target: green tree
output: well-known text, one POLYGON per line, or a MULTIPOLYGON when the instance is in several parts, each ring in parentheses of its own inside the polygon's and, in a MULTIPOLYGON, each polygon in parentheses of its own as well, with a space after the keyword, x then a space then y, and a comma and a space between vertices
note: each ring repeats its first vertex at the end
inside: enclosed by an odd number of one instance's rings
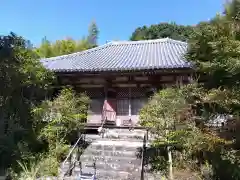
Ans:
POLYGON ((239 148, 239 129, 238 124, 240 108, 240 54, 240 30, 239 26, 240 2, 239 0, 234 0, 226 4, 226 9, 222 15, 217 15, 211 22, 197 25, 194 35, 189 42, 190 44, 187 59, 196 64, 196 68, 202 75, 206 75, 205 81, 203 87, 208 90, 208 95, 205 99, 208 101, 206 105, 198 108, 202 110, 200 112, 206 112, 201 115, 201 119, 207 119, 216 114, 229 114, 233 115, 233 120, 235 120, 235 133, 232 133, 232 139, 234 139, 234 144, 228 149, 224 149, 221 156, 217 158, 218 160, 215 166, 216 178, 223 179, 240 179, 240 172, 238 150, 234 148, 239 148), (208 118, 202 116, 207 114, 208 118))
POLYGON ((172 171, 173 165, 172 159, 171 144, 172 143, 169 139, 169 136, 171 132, 175 129, 175 125, 179 122, 180 119, 178 118, 180 110, 185 112, 188 107, 188 103, 186 101, 184 97, 178 89, 170 88, 168 89, 163 90, 156 94, 154 96, 149 102, 142 110, 140 114, 141 124, 146 127, 150 127, 155 129, 151 131, 156 135, 155 143, 154 141, 154 146, 158 146, 163 144, 166 145, 167 152, 168 156, 169 172, 169 178, 172 180, 173 178, 173 169, 172 171))
POLYGON ((91 47, 96 47, 97 45, 97 43, 99 32, 97 25, 95 21, 91 22, 91 23, 89 27, 88 33, 88 37, 87 40, 88 38, 88 43, 89 43, 91 47))
POLYGON ((45 36, 42 40, 42 41, 41 45, 37 48, 35 48, 35 52, 37 53, 40 58, 46 58, 53 57, 70 54, 73 53, 83 51, 88 49, 93 48, 97 46, 97 43, 99 32, 98 28, 95 22, 93 21, 90 25, 89 27, 88 34, 87 38, 84 37, 79 40, 75 40, 71 38, 67 38, 62 40, 58 40, 54 42, 51 43, 45 36))
POLYGON ((238 0, 233 0, 232 2, 226 3, 225 8, 224 14, 225 14, 226 19, 230 20, 231 21, 239 21, 240 19, 240 13, 239 15, 240 7, 240 1, 238 0))
POLYGON ((164 151, 166 150, 167 157, 160 158, 158 154, 156 157, 150 157, 150 163, 152 163, 153 170, 161 170, 162 172, 169 171, 169 178, 173 180, 173 167, 180 168, 178 167, 185 168, 192 170, 198 170, 195 158, 201 163, 203 163, 203 157, 197 158, 202 154, 217 152, 222 148, 232 143, 219 137, 215 134, 208 130, 203 126, 196 125, 199 115, 203 123, 209 122, 209 118, 202 115, 204 114, 199 114, 196 108, 203 106, 212 98, 211 93, 196 84, 192 84, 178 88, 169 88, 162 90, 154 95, 145 107, 141 110, 140 114, 141 124, 146 127, 150 128, 151 133, 155 134, 155 139, 153 142, 152 147, 164 151), (168 169, 166 166, 167 163, 168 169))
POLYGON ((9 35, 0 37, 0 77, 2 84, 0 91, 0 129, 1 127, 0 136, 0 160, 1 158, 0 167, 6 168, 15 163, 18 158, 27 158, 31 156, 31 152, 36 152, 40 150, 36 139, 36 135, 32 126, 33 122, 31 111, 32 106, 37 104, 38 102, 46 97, 48 90, 53 79, 53 74, 45 69, 39 61, 37 56, 33 50, 29 46, 29 42, 18 36, 13 33, 9 35))
MULTIPOLYGON (((223 14, 217 16, 208 22, 201 22, 194 28, 194 32, 188 41, 189 45, 188 53, 186 55, 187 60, 193 63, 196 71, 205 81, 194 86, 182 87, 174 91, 171 89, 164 90, 154 97, 142 111, 142 123, 151 127, 157 128, 166 121, 165 126, 170 119, 165 117, 165 111, 172 120, 178 121, 175 115, 182 117, 181 107, 177 106, 178 99, 181 98, 189 108, 187 112, 191 112, 191 116, 187 117, 183 116, 187 124, 193 123, 192 129, 184 130, 173 129, 167 137, 173 146, 182 148, 189 158, 197 155, 198 159, 200 160, 199 165, 205 160, 212 164, 214 179, 240 179, 239 155, 239 130, 238 123, 240 108, 240 48, 240 30, 239 26, 240 0, 234 0, 226 5, 226 9, 223 14), (236 122, 232 126, 237 131, 231 132, 226 130, 228 136, 220 131, 218 133, 213 129, 208 126, 216 116, 225 114, 233 118, 225 119, 229 122, 236 122), (162 96, 166 94, 173 94, 173 96, 162 96), (170 108, 168 104, 174 105, 170 108), (168 100, 165 102, 165 97, 168 100), (166 105, 167 109, 164 108, 166 105)), ((157 138, 155 142, 157 144, 161 143, 165 138, 157 138)), ((164 125, 161 129, 167 129, 164 125)), ((227 124, 225 125, 229 128, 232 128, 227 124)))
POLYGON ((35 50, 39 57, 44 58, 54 57, 58 56, 65 55, 69 54, 86 50, 96 46, 92 46, 87 39, 83 37, 82 39, 78 40, 73 40, 72 38, 68 38, 63 40, 58 40, 53 43, 48 42, 50 41, 44 40, 38 49, 37 47, 35 50))
POLYGON ((78 95, 70 88, 66 88, 61 91, 58 97, 53 100, 54 101, 47 100, 33 110, 35 121, 36 126, 39 126, 39 124, 45 124, 44 128, 41 128, 39 133, 40 137, 46 140, 50 145, 54 145, 57 142, 66 141, 66 137, 70 135, 75 131, 80 131, 84 126, 86 118, 89 100, 87 96, 83 94, 78 95))
MULTIPOLYGON (((187 54, 187 59, 192 62, 196 64, 197 71, 202 74, 206 74, 208 78, 205 80, 204 87, 213 91, 216 98, 220 95, 225 98, 225 102, 223 103, 223 99, 219 99, 217 106, 222 107, 222 108, 217 109, 222 113, 226 112, 229 113, 239 112, 239 104, 240 66, 240 36, 239 38, 240 29, 235 25, 238 25, 240 21, 234 18, 238 15, 232 15, 232 19, 225 15, 216 21, 205 24, 201 24, 196 28, 193 37, 189 41, 189 50, 187 54)), ((227 6, 231 6, 237 2, 233 1, 227 6)), ((227 13, 231 14, 230 12, 227 13)))
POLYGON ((37 53, 40 57, 47 58, 54 56, 54 55, 53 51, 52 46, 49 40, 48 41, 46 37, 45 36, 42 40, 40 47, 35 49, 37 53))
POLYGON ((136 28, 136 29, 132 34, 130 38, 130 40, 134 40, 134 41, 138 40, 142 40, 155 39, 164 38, 168 37, 177 40, 186 41, 190 38, 192 33, 193 33, 193 28, 195 27, 189 26, 178 25, 174 23, 159 23, 161 24, 154 25, 148 26, 150 27, 145 26, 136 28))
POLYGON ((72 40, 74 39, 68 38, 64 40, 58 40, 54 43, 52 45, 52 52, 54 56, 57 56, 69 54, 76 52, 76 45, 77 47, 76 41, 72 40))
POLYGON ((76 52, 78 52, 86 50, 91 48, 91 46, 88 41, 87 38, 83 37, 83 38, 78 41, 77 40, 76 48, 76 52))

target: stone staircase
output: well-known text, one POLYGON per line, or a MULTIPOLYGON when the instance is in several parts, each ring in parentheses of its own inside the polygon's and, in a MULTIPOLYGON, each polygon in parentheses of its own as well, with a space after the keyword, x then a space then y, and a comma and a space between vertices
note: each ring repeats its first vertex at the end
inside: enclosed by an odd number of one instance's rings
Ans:
MULTIPOLYGON (((73 169, 71 177, 77 177, 72 179, 79 179, 82 175, 90 177, 90 176, 95 175, 96 179, 101 180, 140 180, 141 176, 142 149, 145 130, 136 129, 132 130, 126 129, 104 129, 104 135, 86 135, 85 140, 90 144, 84 151, 80 158, 81 164, 77 163, 73 169)), ((62 169, 67 170, 70 164, 66 164, 62 169)), ((66 180, 70 177, 65 177, 66 180)))

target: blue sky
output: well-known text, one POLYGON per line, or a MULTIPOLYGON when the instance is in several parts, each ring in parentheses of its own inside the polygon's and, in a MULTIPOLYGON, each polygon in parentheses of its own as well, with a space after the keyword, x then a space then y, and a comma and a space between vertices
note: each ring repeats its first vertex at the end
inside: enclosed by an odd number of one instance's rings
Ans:
POLYGON ((12 31, 30 40, 35 45, 39 45, 43 37, 46 36, 50 41, 54 41, 58 39, 63 39, 66 37, 71 37, 75 39, 79 39, 83 36, 87 34, 89 23, 93 20, 95 20, 100 30, 99 39, 99 44, 102 44, 110 40, 128 40, 134 29, 140 26, 155 24, 162 22, 175 22, 179 24, 186 24, 190 25, 195 24, 202 20, 207 20, 214 16, 217 12, 221 12, 223 8, 223 4, 224 0, 2 0, 1 3, 0 20, 1 24, 0 29, 0 34, 6 34, 12 31))

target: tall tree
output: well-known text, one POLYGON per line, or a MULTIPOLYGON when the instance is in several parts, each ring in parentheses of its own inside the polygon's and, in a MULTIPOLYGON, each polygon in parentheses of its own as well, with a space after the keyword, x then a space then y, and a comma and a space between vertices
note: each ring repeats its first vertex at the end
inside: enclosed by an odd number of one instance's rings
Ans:
MULTIPOLYGON (((217 179, 222 180, 227 179, 231 180, 240 179, 239 152, 240 143, 239 126, 240 98, 240 25, 239 15, 240 13, 240 0, 233 0, 226 5, 226 9, 223 14, 217 16, 210 21, 200 23, 194 28, 194 32, 188 41, 189 46, 186 58, 195 65, 196 71, 200 73, 202 77, 206 75, 205 81, 194 86, 186 86, 175 91, 172 96, 165 96, 173 90, 170 89, 164 90, 155 96, 143 110, 141 115, 142 119, 142 123, 154 128, 159 128, 162 122, 166 123, 167 120, 165 112, 173 111, 173 113, 167 113, 171 120, 177 121, 182 114, 181 107, 177 107, 175 103, 180 96, 190 109, 186 112, 191 112, 190 116, 184 118, 184 122, 188 125, 194 121, 192 128, 186 131, 173 128, 173 132, 167 137, 170 142, 174 142, 177 146, 183 148, 185 153, 191 155, 187 157, 198 156, 200 160, 198 164, 201 165, 203 160, 207 160, 213 166, 213 179, 217 179), (215 129, 209 128, 209 123, 218 123, 216 117, 218 117, 223 114, 226 121, 221 130, 216 132, 215 129), (163 109, 167 106, 164 102, 166 98, 174 106, 167 109, 163 109)), ((156 140, 161 144, 162 137, 156 140)))
POLYGON ((233 0, 232 2, 228 3, 225 5, 225 9, 224 13, 226 18, 229 20, 239 21, 240 19, 240 13, 239 15, 240 9, 240 1, 238 0, 233 0))
POLYGON ((68 54, 75 52, 76 52, 76 45, 77 47, 76 41, 72 40, 74 39, 68 38, 63 40, 58 40, 54 43, 52 45, 52 52, 53 56, 56 56, 68 54))
POLYGON ((97 43, 99 32, 97 25, 95 21, 92 21, 89 27, 88 34, 88 41, 91 47, 96 47, 97 45, 97 43))
POLYGON ((82 39, 78 40, 74 40, 71 38, 64 39, 62 40, 58 40, 53 43, 51 43, 47 40, 45 38, 39 48, 36 48, 35 50, 39 57, 44 58, 54 57, 63 55, 70 54, 76 52, 78 52, 92 48, 95 46, 90 45, 87 39, 83 37, 82 39))
POLYGON ((49 40, 48 41, 46 37, 45 36, 42 40, 40 47, 36 49, 37 54, 41 57, 46 58, 51 57, 55 54, 53 54, 52 46, 49 40))
POLYGON ((218 15, 211 22, 198 25, 193 36, 189 42, 189 50, 186 58, 196 64, 197 70, 208 77, 203 85, 206 92, 204 96, 206 101, 206 104, 198 108, 202 114, 200 114, 201 119, 206 120, 218 114, 227 114, 232 116, 232 121, 236 125, 233 125, 235 130, 231 137, 234 141, 233 145, 229 148, 223 149, 217 165, 214 166, 216 174, 216 179, 240 179, 240 167, 238 163, 240 160, 238 155, 240 144, 239 128, 238 124, 240 108, 240 29, 240 21, 239 17, 240 13, 240 0, 233 0, 226 4, 226 9, 222 15, 218 15))
POLYGON ((190 37, 193 32, 193 28, 192 26, 188 26, 178 25, 175 23, 161 23, 156 25, 152 25, 149 27, 145 26, 136 28, 136 29, 132 34, 130 38, 130 40, 134 40, 134 41, 138 40, 142 40, 155 39, 164 38, 168 37, 176 40, 187 41, 190 37))
POLYGON ((0 144, 1 148, 0 153, 0 167, 6 168, 20 158, 26 158, 26 152, 37 151, 36 142, 35 136, 32 124, 33 122, 31 111, 32 106, 37 104, 41 100, 45 98, 47 90, 51 82, 53 76, 51 72, 47 71, 39 61, 37 56, 33 50, 26 45, 30 44, 22 38, 12 33, 10 35, 4 36, 0 36, 0 78, 2 85, 0 92, 0 144))
POLYGON ((83 37, 83 38, 77 41, 76 44, 76 50, 77 52, 86 50, 91 48, 91 47, 87 39, 88 38, 83 37))
POLYGON ((75 40, 71 38, 61 39, 63 40, 58 40, 54 42, 50 43, 50 42, 45 36, 42 40, 42 41, 41 45, 37 48, 35 48, 35 52, 37 53, 40 58, 46 58, 64 55, 85 50, 96 47, 97 45, 97 43, 99 31, 96 23, 93 21, 90 25, 88 30, 88 34, 87 38, 84 37, 79 40, 75 40))

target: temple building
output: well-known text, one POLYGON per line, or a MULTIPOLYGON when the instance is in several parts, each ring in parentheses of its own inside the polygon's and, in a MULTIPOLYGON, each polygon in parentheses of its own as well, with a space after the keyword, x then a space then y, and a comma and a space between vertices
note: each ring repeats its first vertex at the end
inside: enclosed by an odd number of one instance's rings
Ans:
POLYGON ((114 41, 98 47, 84 51, 62 56, 54 57, 41 60, 45 67, 55 72, 60 86, 69 85, 73 86, 77 92, 85 92, 91 99, 87 121, 87 126, 99 126, 105 124, 116 126, 139 126, 139 111, 147 102, 149 97, 157 90, 171 86, 177 86, 191 82, 192 74, 194 73, 190 63, 185 60, 184 56, 187 50, 187 43, 166 38, 162 39, 137 41, 114 41))

